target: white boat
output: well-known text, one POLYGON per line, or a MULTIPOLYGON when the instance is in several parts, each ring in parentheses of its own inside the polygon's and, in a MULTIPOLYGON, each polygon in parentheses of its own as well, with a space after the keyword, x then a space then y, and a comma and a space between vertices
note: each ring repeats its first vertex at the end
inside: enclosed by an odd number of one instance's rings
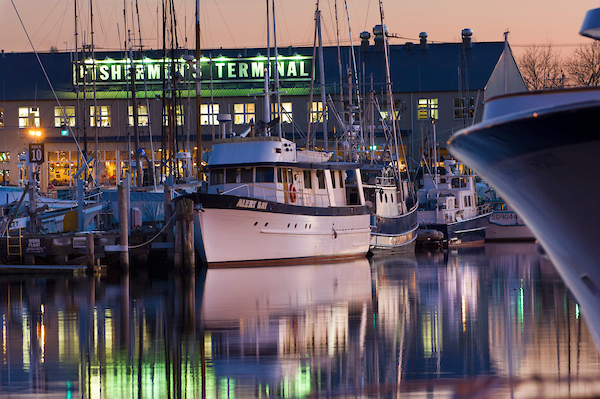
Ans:
POLYGON ((529 228, 525 224, 522 218, 502 199, 498 199, 487 202, 491 207, 493 212, 489 216, 489 226, 486 231, 485 241, 534 241, 535 237, 529 228))
POLYGON ((442 241, 444 245, 453 246, 471 246, 483 244, 489 224, 488 217, 491 213, 489 205, 478 205, 475 187, 475 176, 465 171, 463 167, 454 160, 443 160, 443 173, 427 173, 423 175, 423 187, 417 191, 418 207, 417 216, 419 223, 419 229, 425 233, 418 240, 419 244, 426 245, 431 244, 432 230, 442 233, 442 241))
MULTIPOLYGON (((450 140, 450 148, 453 154, 471 166, 507 201, 512 205, 535 235, 576 298, 595 338, 596 343, 600 348, 600 322, 595 315, 600 307, 600 247, 597 242, 600 235, 598 200, 600 192, 600 139, 597 128, 600 111, 600 88, 586 88, 531 92, 496 97, 487 101, 482 122, 459 132, 450 140)), ((600 8, 588 12, 581 33, 599 38, 600 8)))
POLYGON ((369 210, 365 203, 358 163, 334 163, 322 162, 331 155, 297 149, 295 143, 284 138, 264 136, 262 137, 221 139, 214 144, 208 166, 210 178, 206 193, 193 193, 178 198, 192 198, 197 206, 195 212, 195 244, 202 259, 210 267, 232 265, 237 263, 265 265, 270 261, 324 260, 365 256, 369 248, 369 210), (345 181, 346 170, 353 170, 359 195, 351 196, 351 203, 347 199, 345 181))
MULTIPOLYGON (((392 250, 396 252, 414 252, 418 226, 417 215, 417 205, 406 200, 410 198, 406 180, 402 182, 400 189, 397 184, 397 180, 392 173, 384 168, 378 175, 372 175, 363 182, 366 199, 372 207, 371 220, 371 251, 375 252, 381 250, 392 250)), ((368 176, 368 170, 362 168, 363 179, 368 176)))

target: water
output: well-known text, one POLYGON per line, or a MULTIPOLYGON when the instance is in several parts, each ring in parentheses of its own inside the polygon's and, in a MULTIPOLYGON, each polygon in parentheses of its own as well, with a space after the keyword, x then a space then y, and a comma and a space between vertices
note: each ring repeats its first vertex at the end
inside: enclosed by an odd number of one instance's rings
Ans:
POLYGON ((551 264, 535 252, 534 244, 489 244, 484 248, 440 253, 379 257, 335 264, 262 268, 212 269, 193 278, 159 277, 147 273, 121 277, 68 278, 0 277, 0 312, 2 319, 0 365, 0 397, 72 398, 131 398, 358 397, 470 397, 471 392, 483 397, 576 397, 600 395, 600 364, 598 352, 575 302, 551 264))

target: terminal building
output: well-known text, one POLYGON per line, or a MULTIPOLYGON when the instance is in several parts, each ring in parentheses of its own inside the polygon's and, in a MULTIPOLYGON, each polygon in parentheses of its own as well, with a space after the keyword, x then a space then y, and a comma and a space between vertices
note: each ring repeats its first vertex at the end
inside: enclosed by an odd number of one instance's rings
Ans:
MULTIPOLYGON (((85 178, 86 172, 81 173, 86 160, 101 185, 115 185, 133 167, 136 132, 145 155, 142 161, 145 169, 153 162, 156 174, 162 179, 169 174, 186 177, 195 169, 197 134, 200 129, 203 159, 207 159, 212 143, 220 138, 246 134, 260 134, 266 122, 279 114, 276 95, 270 94, 270 110, 264 110, 265 71, 269 58, 274 72, 275 52, 266 48, 204 49, 201 53, 201 102, 196 101, 196 62, 193 50, 166 51, 156 50, 111 52, 85 51, 39 53, 39 62, 35 53, 0 53, 0 184, 17 185, 24 183, 27 151, 31 143, 43 143, 45 161, 39 164, 36 175, 42 189, 73 187, 76 178, 85 178)), ((394 106, 399 123, 401 139, 412 167, 416 166, 427 142, 432 141, 433 122, 441 148, 454 132, 481 119, 485 100, 495 95, 527 90, 508 44, 504 42, 473 42, 471 30, 464 29, 461 43, 429 43, 425 32, 421 33, 419 42, 389 45, 389 60, 394 106)), ((281 110, 281 123, 270 128, 270 135, 281 134, 305 147, 307 138, 310 145, 339 152, 347 145, 338 120, 347 121, 349 100, 366 114, 370 98, 375 99, 373 129, 357 123, 359 147, 380 152, 385 144, 383 124, 389 117, 385 80, 386 74, 383 32, 375 27, 373 36, 364 31, 357 46, 323 47, 323 63, 313 47, 287 47, 278 49, 277 64, 281 110), (326 93, 326 105, 322 103, 321 89, 326 93), (327 132, 322 121, 324 109, 327 123, 327 132), (368 131, 374 131, 374 138, 366 137, 368 131)), ((269 92, 275 91, 272 78, 269 92)))

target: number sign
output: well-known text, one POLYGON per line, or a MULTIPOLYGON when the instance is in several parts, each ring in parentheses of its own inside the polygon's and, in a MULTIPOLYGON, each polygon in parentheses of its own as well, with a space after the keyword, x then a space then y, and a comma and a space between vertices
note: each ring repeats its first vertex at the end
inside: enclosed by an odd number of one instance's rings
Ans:
POLYGON ((29 159, 31 163, 43 163, 44 161, 44 144, 42 143, 30 143, 29 146, 29 159))

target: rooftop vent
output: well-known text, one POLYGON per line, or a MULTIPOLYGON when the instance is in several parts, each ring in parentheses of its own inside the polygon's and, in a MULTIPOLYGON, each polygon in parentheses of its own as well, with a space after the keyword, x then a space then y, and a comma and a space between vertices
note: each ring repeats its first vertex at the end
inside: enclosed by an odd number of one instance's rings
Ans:
POLYGON ((471 48, 473 31, 471 29, 467 28, 462 30, 462 36, 463 44, 465 48, 471 48))
POLYGON ((421 49, 425 50, 427 47, 427 38, 428 36, 426 32, 422 32, 419 34, 420 42, 420 49, 421 49))
POLYGON ((369 49, 369 40, 371 35, 370 34, 368 31, 364 31, 360 33, 361 43, 361 51, 368 51, 369 49))

